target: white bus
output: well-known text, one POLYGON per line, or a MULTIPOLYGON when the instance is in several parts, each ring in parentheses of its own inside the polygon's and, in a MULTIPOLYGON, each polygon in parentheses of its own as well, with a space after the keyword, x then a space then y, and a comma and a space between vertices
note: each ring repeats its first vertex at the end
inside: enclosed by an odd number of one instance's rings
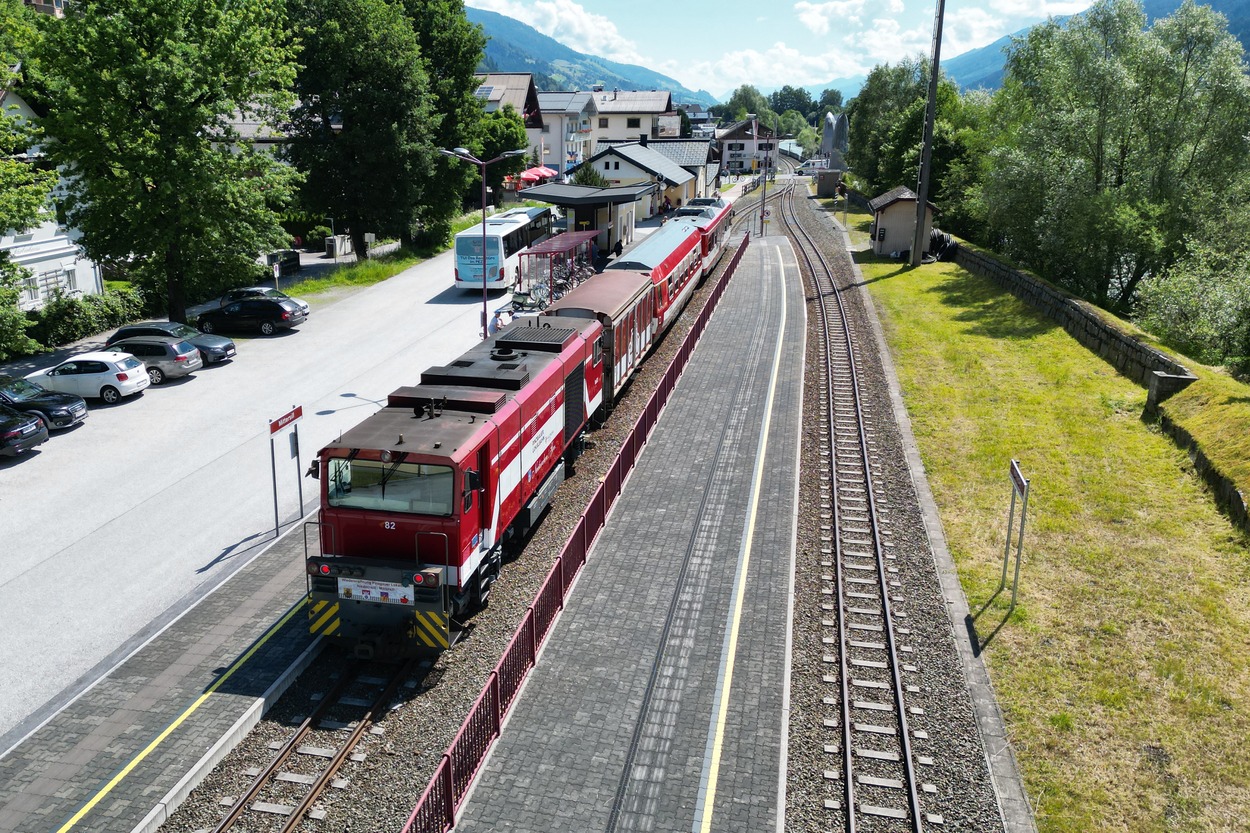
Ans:
POLYGON ((482 263, 483 238, 486 245, 486 288, 506 288, 514 283, 519 271, 519 253, 530 245, 543 241, 551 234, 553 218, 551 208, 515 208, 487 218, 485 234, 481 223, 457 234, 454 239, 455 265, 455 287, 465 289, 482 289, 482 263))

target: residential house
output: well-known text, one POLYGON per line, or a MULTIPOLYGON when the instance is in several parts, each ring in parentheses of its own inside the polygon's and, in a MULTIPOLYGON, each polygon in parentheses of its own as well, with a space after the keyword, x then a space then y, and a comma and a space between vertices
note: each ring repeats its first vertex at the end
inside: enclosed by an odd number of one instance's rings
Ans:
POLYGON ((537 92, 543 122, 542 127, 528 130, 531 151, 538 149, 542 164, 562 174, 581 163, 592 154, 593 125, 597 114, 591 92, 537 92))
POLYGON ((638 216, 646 218, 660 212, 666 198, 672 206, 684 204, 700 193, 696 189, 699 181, 696 176, 661 153, 650 148, 641 141, 626 143, 607 143, 584 163, 603 176, 611 187, 656 184, 658 189, 639 202, 638 216))
MULTIPOLYGON (((717 177, 719 165, 711 140, 694 138, 680 139, 647 139, 640 137, 636 142, 600 142, 595 149, 596 154, 612 146, 639 145, 661 154, 694 176, 693 196, 700 197, 718 194, 717 177)), ((678 197, 672 196, 671 201, 675 201, 678 197)), ((681 197, 684 201, 689 198, 681 197)))
MULTIPOLYGON (((66 226, 58 198, 64 195, 64 182, 54 188, 53 203, 45 213, 45 219, 33 228, 0 230, 0 251, 6 252, 10 260, 28 271, 21 287, 19 306, 25 310, 39 309, 58 292, 74 295, 103 293, 103 284, 99 268, 95 262, 87 258, 80 245, 81 231, 66 226)), ((34 121, 38 116, 14 89, 0 87, 0 112, 23 121, 34 121)), ((27 150, 27 158, 40 158, 40 149, 36 146, 27 150)))
POLYGON ((727 174, 750 174, 760 169, 776 170, 779 150, 772 128, 754 119, 748 119, 731 124, 716 134, 723 172, 727 174))
POLYGON ((652 138, 678 138, 680 134, 680 115, 674 111, 670 92, 664 91, 631 91, 594 89, 592 92, 596 113, 593 135, 594 142, 613 140, 636 140, 642 135, 652 138))
POLYGON ((537 91, 531 73, 493 73, 476 76, 480 84, 475 94, 483 103, 485 113, 491 113, 511 105, 524 122, 526 129, 541 129, 543 122, 537 91))

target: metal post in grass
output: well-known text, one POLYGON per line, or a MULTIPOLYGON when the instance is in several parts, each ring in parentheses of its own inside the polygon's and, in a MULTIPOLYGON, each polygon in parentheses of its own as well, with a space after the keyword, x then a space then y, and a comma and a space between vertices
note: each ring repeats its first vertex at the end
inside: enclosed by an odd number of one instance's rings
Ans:
POLYGON ((998 592, 1002 591, 1005 587, 1010 556, 1011 542, 1014 527, 1016 502, 1018 495, 1022 504, 1016 550, 1016 559, 1011 600, 1008 615, 1013 612, 1016 603, 1022 553, 1022 547, 1030 485, 1030 481, 1024 478, 1017 461, 1013 459, 1010 464, 1009 474, 1012 485, 1012 493, 1000 584, 998 592))

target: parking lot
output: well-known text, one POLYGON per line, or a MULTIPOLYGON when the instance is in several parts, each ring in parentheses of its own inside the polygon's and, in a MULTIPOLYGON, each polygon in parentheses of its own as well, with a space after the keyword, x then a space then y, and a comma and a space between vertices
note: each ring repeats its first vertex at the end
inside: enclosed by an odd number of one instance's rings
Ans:
MULTIPOLYGON (((279 435, 277 469, 278 513, 285 527, 299 517, 299 476, 318 447, 378 408, 393 388, 415 382, 422 369, 458 356, 478 335, 481 296, 451 289, 451 258, 445 254, 376 286, 327 298, 307 297, 313 312, 305 324, 267 338, 237 334, 238 357, 148 389, 111 407, 89 399, 90 415, 81 426, 55 434, 35 451, 15 460, 0 460, 1 610, 5 611, 6 639, 0 642, 0 751, 8 747, 79 690, 235 570, 275 534, 269 422, 301 405, 299 460, 292 460, 286 433, 279 435)), ((21 375, 53 361, 45 357, 10 365, 6 372, 21 375)), ((305 506, 316 500, 314 480, 302 481, 305 506)))

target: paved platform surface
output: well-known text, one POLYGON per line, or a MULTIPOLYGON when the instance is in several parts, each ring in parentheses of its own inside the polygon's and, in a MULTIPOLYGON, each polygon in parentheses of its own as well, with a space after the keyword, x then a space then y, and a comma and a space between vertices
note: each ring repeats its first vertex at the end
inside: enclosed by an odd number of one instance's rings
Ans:
POLYGON ((793 253, 784 237, 753 241, 611 515, 456 825, 457 833, 488 831, 780 830, 784 804, 787 691, 805 332, 803 289, 793 253))
POLYGON ((299 667, 311 644, 302 601, 284 614, 273 609, 273 600, 304 597, 303 536, 297 527, 134 653, 118 669, 94 685, 0 759, 0 833, 36 833, 72 831, 87 833, 129 833, 137 829, 153 830, 165 817, 165 800, 181 801, 187 773, 228 752, 232 738, 247 731, 276 696, 285 669, 299 667))

